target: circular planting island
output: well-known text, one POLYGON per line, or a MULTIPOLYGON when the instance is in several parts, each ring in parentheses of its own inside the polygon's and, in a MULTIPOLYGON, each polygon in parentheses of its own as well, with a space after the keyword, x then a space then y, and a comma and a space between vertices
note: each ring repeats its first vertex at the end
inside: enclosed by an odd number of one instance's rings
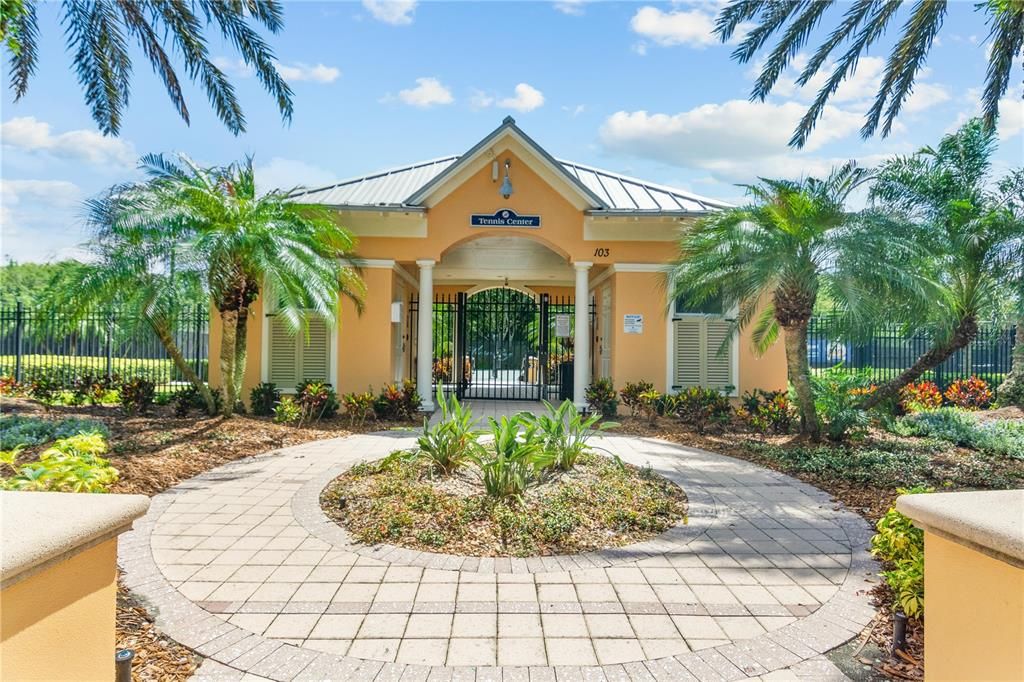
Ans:
POLYGON ((428 552, 487 557, 522 557, 580 553, 624 546, 648 540, 687 520, 687 498, 681 487, 647 467, 639 467, 602 455, 585 452, 567 472, 552 467, 538 474, 519 495, 489 496, 481 469, 470 463, 446 474, 427 462, 396 453, 388 458, 356 465, 330 482, 319 496, 324 513, 348 531, 353 540, 369 545, 384 543, 428 552))

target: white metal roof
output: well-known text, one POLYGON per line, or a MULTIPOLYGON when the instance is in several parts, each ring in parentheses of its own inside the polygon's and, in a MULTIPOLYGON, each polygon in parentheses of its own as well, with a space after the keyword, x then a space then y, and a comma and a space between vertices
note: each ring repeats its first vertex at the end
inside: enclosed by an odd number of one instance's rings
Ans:
MULTIPOLYGON (((297 191, 290 196, 294 200, 343 208, 417 208, 404 202, 459 159, 459 156, 449 156, 397 168, 393 168, 319 188, 297 191)), ((567 172, 606 204, 609 208, 592 211, 596 213, 696 213, 728 207, 729 204, 678 189, 645 181, 570 161, 558 160, 567 172)))

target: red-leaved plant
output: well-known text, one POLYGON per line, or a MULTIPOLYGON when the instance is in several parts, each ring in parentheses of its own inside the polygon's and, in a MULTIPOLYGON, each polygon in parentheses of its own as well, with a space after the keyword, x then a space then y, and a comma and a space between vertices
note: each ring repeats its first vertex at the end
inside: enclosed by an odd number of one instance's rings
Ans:
POLYGON ((931 381, 923 380, 922 381, 905 385, 900 391, 900 405, 904 412, 912 413, 936 409, 942 406, 943 397, 938 385, 931 381))
POLYGON ((993 401, 993 394, 986 381, 975 376, 969 378, 957 380, 950 384, 945 393, 946 400, 958 407, 969 410, 976 410, 986 408, 993 401))

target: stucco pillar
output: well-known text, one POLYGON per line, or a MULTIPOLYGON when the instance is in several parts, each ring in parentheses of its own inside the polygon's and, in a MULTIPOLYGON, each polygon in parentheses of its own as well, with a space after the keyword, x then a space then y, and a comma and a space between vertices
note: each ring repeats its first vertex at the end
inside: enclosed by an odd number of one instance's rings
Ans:
POLYGON ((589 312, 589 271, 592 266, 592 262, 575 262, 574 266, 575 270, 575 297, 574 301, 575 321, 574 350, 574 382, 573 401, 578 410, 582 411, 586 408, 585 391, 589 381, 591 340, 589 312))
POLYGON ((433 344, 432 313, 433 297, 433 274, 434 260, 427 259, 415 261, 419 267, 419 305, 417 317, 417 391, 422 399, 422 409, 429 412, 434 410, 432 384, 433 344))

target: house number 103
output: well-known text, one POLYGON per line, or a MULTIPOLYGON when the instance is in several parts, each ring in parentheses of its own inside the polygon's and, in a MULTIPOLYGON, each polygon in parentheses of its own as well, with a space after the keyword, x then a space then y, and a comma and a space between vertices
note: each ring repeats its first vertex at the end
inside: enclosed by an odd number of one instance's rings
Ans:
POLYGON ((594 257, 606 257, 610 256, 610 248, 596 248, 594 253, 594 257))

